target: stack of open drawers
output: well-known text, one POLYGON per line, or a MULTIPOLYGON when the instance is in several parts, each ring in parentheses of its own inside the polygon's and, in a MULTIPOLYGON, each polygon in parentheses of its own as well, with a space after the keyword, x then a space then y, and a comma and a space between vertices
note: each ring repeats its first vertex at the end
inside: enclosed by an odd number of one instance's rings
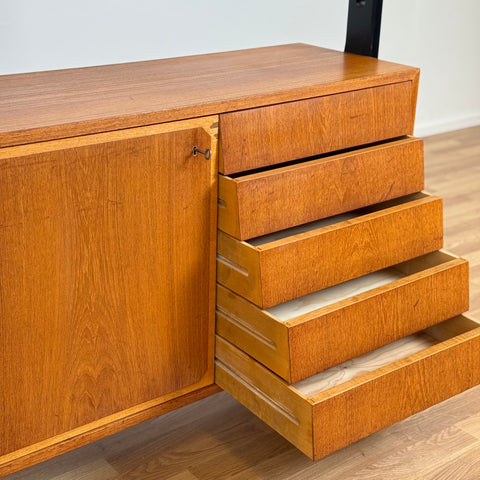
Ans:
POLYGON ((423 192, 423 141, 412 137, 419 71, 412 69, 400 81, 383 85, 381 76, 373 87, 352 90, 347 81, 341 93, 249 109, 220 115, 220 160, 218 225, 216 382, 310 457, 319 458, 477 384, 480 380, 480 331, 478 323, 459 314, 468 310, 468 262, 439 249, 443 244, 442 199, 423 192))

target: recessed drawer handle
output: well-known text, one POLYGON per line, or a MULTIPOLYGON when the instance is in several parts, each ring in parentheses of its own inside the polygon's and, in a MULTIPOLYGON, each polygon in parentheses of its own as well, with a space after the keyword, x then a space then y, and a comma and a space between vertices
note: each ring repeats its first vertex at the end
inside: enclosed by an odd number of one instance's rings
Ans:
POLYGON ((287 407, 273 399, 246 379, 238 372, 230 366, 228 366, 216 357, 215 361, 216 365, 225 371, 228 375, 232 376, 235 380, 265 403, 271 408, 276 411, 291 422, 297 426, 300 426, 300 421, 287 407))
POLYGON ((205 159, 209 160, 211 157, 211 151, 210 149, 202 150, 200 149, 196 146, 194 146, 193 149, 193 155, 195 156, 199 153, 204 155, 205 157, 205 159))
POLYGON ((216 312, 217 316, 221 316, 229 323, 234 325, 259 341, 263 343, 272 349, 277 350, 277 345, 269 338, 265 336, 258 331, 251 325, 229 312, 227 312, 221 307, 217 305, 216 308, 216 312))
POLYGON ((218 261, 226 265, 230 268, 234 270, 238 273, 247 277, 249 276, 249 273, 247 269, 227 258, 217 253, 216 257, 218 261))

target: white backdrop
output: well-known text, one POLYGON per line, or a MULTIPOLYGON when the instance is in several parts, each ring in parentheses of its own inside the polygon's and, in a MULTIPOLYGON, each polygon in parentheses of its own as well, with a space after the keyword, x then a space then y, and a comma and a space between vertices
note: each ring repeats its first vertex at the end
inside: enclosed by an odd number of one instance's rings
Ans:
MULTIPOLYGON (((339 50, 344 48, 348 0, 201 0, 168 0, 0 0, 0 74, 16 73, 143 60, 296 42, 309 43, 339 50)), ((417 136, 480 124, 480 2, 476 0, 384 0, 382 28, 379 58, 419 66, 422 70, 417 113, 417 136)))

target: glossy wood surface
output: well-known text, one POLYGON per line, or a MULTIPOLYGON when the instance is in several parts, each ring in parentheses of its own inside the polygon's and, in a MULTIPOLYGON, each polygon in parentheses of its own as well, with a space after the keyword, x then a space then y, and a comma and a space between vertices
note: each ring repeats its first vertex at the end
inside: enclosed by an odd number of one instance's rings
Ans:
POLYGON ((314 459, 321 458, 330 453, 368 435, 477 385, 480 383, 480 361, 478 355, 480 347, 480 330, 476 328, 448 339, 428 349, 396 362, 339 386, 333 397, 333 390, 328 390, 314 397, 313 415, 314 441, 314 459), (323 431, 333 429, 340 434, 335 438, 323 436, 323 431), (331 408, 345 412, 335 419, 328 412, 331 408))
MULTIPOLYGON (((0 77, 0 146, 14 145, 184 119, 290 101, 404 81, 411 81, 418 86, 418 69, 303 44, 288 45, 178 58, 95 67, 4 76, 0 77)), ((412 94, 412 103, 416 102, 416 89, 412 94)))
MULTIPOLYGON (((143 405, 141 409, 133 409, 129 412, 111 415, 102 421, 95 422, 71 431, 66 434, 61 434, 51 439, 30 446, 13 453, 0 457, 0 478, 10 473, 25 469, 29 466, 44 462, 56 457, 110 435, 123 431, 143 422, 148 424, 147 420, 150 420, 222 391, 215 383, 183 394, 179 391, 143 405)), ((23 470, 17 475, 23 479, 23 470)), ((72 480, 77 478, 74 473, 72 480)))
POLYGON ((414 194, 407 197, 375 206, 355 218, 283 238, 256 246, 235 239, 222 232, 218 231, 217 282, 246 298, 262 308, 267 308, 310 293, 438 249, 443 247, 442 224, 442 199, 424 194, 414 194))
POLYGON ((54 446, 103 427, 105 435, 122 428, 121 418, 145 420, 144 411, 155 411, 155 406, 213 383, 213 349, 215 278, 216 148, 217 116, 202 119, 0 150, 0 311, 1 347, 0 404, 3 410, 0 425, 0 465, 54 446), (192 155, 193 146, 212 149, 212 160, 192 155))
MULTIPOLYGON (((396 352, 389 353, 394 344, 383 347, 385 359, 369 360, 369 366, 364 371, 363 367, 349 379, 326 387, 318 386, 319 392, 306 395, 301 392, 300 386, 286 384, 260 364, 226 341, 218 337, 216 351, 216 382, 271 426, 313 459, 319 459, 334 451, 476 385, 480 382, 480 361, 477 354, 480 344, 480 330, 478 323, 461 316, 445 322, 427 333, 439 342, 415 353, 406 352, 407 356, 398 360, 396 352), (388 363, 388 354, 393 359, 392 363, 388 363)), ((377 355, 377 351, 366 354, 369 358, 377 355)))
MULTIPOLYGON (((131 428, 8 477, 4 480, 118 480, 151 477, 161 480, 319 480, 475 480, 480 477, 480 385, 354 443, 314 463, 290 443, 229 395, 224 392, 131 428)), ((425 139, 426 186, 430 192, 444 196, 445 245, 457 255, 464 256, 470 261, 471 308, 473 317, 480 318, 480 191, 478 187, 480 180, 480 126, 460 131, 446 133, 425 139)))
POLYGON ((414 88, 411 81, 378 87, 258 108, 222 114, 220 116, 220 134, 221 150, 219 158, 219 172, 226 174, 230 174, 294 160, 401 136, 413 134, 415 106, 412 102, 414 88))
MULTIPOLYGON (((275 316, 273 312, 262 310, 246 300, 221 286, 217 285, 217 313, 216 330, 218 334, 237 346, 288 382, 294 383, 340 363, 459 314, 468 310, 469 299, 468 276, 468 262, 442 252, 436 252, 398 265, 394 270, 407 276, 361 293, 352 293, 348 298, 332 301, 327 305, 316 309, 313 304, 308 313, 295 314, 296 304, 305 304, 308 300, 304 297, 292 302, 292 318, 285 321, 275 316)), ((329 295, 328 289, 317 293, 329 295)))
POLYGON ((219 175, 219 194, 218 225, 221 230, 236 238, 244 240, 380 202, 422 190, 424 185, 423 178, 423 141, 419 139, 408 138, 400 140, 301 163, 281 168, 272 169, 259 173, 234 177, 219 175))
POLYGON ((434 338, 424 331, 420 331, 374 350, 367 352, 360 356, 353 358, 294 384, 292 385, 299 393, 308 398, 316 398, 325 392, 366 374, 390 365, 408 356, 413 355, 431 347, 437 345, 438 341, 434 338))

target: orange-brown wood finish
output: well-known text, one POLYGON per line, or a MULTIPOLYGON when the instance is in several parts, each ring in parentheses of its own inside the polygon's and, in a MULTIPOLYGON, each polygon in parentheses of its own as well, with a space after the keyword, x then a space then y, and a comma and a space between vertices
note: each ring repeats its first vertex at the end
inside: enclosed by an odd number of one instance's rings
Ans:
MULTIPOLYGON (((237 480, 241 479, 310 480, 396 479, 401 480, 463 480, 480 478, 480 385, 468 391, 378 432, 314 463, 225 392, 188 406, 180 411, 154 419, 101 440, 90 446, 50 460, 8 479, 13 480, 95 480, 132 479, 145 477, 181 480, 237 480)), ((480 209, 473 207, 480 204, 478 159, 480 154, 480 126, 426 138, 426 184, 433 194, 445 194, 445 243, 457 253, 470 259, 471 308, 474 315, 480 315, 480 209)))
MULTIPOLYGON (((284 102, 405 81, 418 85, 419 69, 303 44, 280 46, 125 64, 5 76, 0 76, 0 147, 166 122, 284 102)), ((411 101, 415 106, 417 92, 412 88, 411 101)))
POLYGON ((418 412, 437 404, 478 384, 480 380, 480 362, 478 358, 478 352, 480 348, 480 330, 475 328, 443 342, 424 351, 385 367, 364 380, 360 377, 347 387, 354 388, 354 392, 340 387, 337 395, 320 394, 314 399, 313 414, 314 447, 313 458, 318 459, 324 456, 418 412), (338 438, 324 436, 323 431, 339 431, 338 438), (331 415, 334 410, 343 412, 343 415, 331 415))
POLYGON ((85 445, 154 418, 220 392, 221 390, 215 383, 182 395, 178 392, 163 398, 161 404, 157 401, 143 405, 141 410, 137 409, 128 414, 113 415, 101 421, 95 422, 69 432, 32 445, 14 453, 0 457, 0 477, 13 473, 85 445))
POLYGON ((95 429, 109 416, 142 418, 142 411, 213 383, 213 334, 215 282, 216 140, 217 116, 203 119, 0 150, 0 342, 0 404, 2 408, 0 427, 0 463, 6 454, 10 460, 20 456, 23 448, 63 435, 90 424, 95 429), (192 154, 193 145, 213 150, 211 161, 192 154))
POLYGON ((264 172, 234 177, 219 175, 219 192, 218 225, 221 230, 236 238, 244 240, 373 204, 423 190, 423 140, 413 138, 400 140, 301 163, 281 168, 271 169, 264 172))
POLYGON ((315 459, 479 382, 479 365, 475 364, 480 341, 476 323, 461 316, 434 328, 418 351, 315 394, 304 393, 283 380, 309 382, 329 366, 345 361, 362 370, 357 359, 376 353, 371 350, 437 322, 468 308, 467 263, 440 251, 395 266, 405 277, 282 322, 262 309, 432 251, 442 246, 442 200, 420 193, 372 207, 367 206, 423 189, 422 142, 405 136, 412 133, 418 84, 418 69, 298 44, 158 61, 0 77, 0 476, 79 446, 218 391, 213 381, 217 156, 218 115, 222 115, 223 172, 238 173, 261 167, 256 173, 220 177, 220 213, 230 212, 220 218, 218 277, 223 286, 218 286, 218 331, 263 362, 264 366, 219 337, 218 383, 315 459), (307 223, 362 207, 368 208, 319 227, 307 223), (212 150, 212 160, 192 155, 193 146, 212 150), (253 238, 273 232, 277 236, 266 241, 253 238), (277 232, 297 225, 295 233, 277 232))
POLYGON ((221 150, 219 158, 219 172, 226 174, 230 174, 294 160, 401 136, 413 134, 412 82, 408 81, 400 83, 321 97, 229 113, 220 115, 220 134, 221 150))
POLYGON ((433 253, 398 265, 394 270, 407 274, 403 278, 298 316, 286 321, 281 321, 268 311, 262 310, 241 297, 219 285, 217 287, 217 311, 216 332, 260 362, 288 382, 295 383, 338 364, 452 317, 468 310, 469 301, 468 274, 468 262, 442 252, 433 253))
POLYGON ((321 228, 256 246, 237 240, 222 232, 218 231, 217 282, 263 308, 267 308, 310 293, 438 249, 442 247, 442 202, 440 198, 421 194, 414 194, 397 201, 386 202, 377 210, 355 218, 321 228))
POLYGON ((314 394, 302 394, 296 385, 289 385, 260 364, 221 337, 217 337, 216 356, 216 382, 258 416, 314 460, 321 458, 402 419, 414 414, 478 384, 480 377, 480 362, 477 355, 480 344, 480 329, 478 323, 463 316, 456 317, 426 331, 427 336, 433 340, 433 345, 388 364, 360 372, 353 378, 314 394))

